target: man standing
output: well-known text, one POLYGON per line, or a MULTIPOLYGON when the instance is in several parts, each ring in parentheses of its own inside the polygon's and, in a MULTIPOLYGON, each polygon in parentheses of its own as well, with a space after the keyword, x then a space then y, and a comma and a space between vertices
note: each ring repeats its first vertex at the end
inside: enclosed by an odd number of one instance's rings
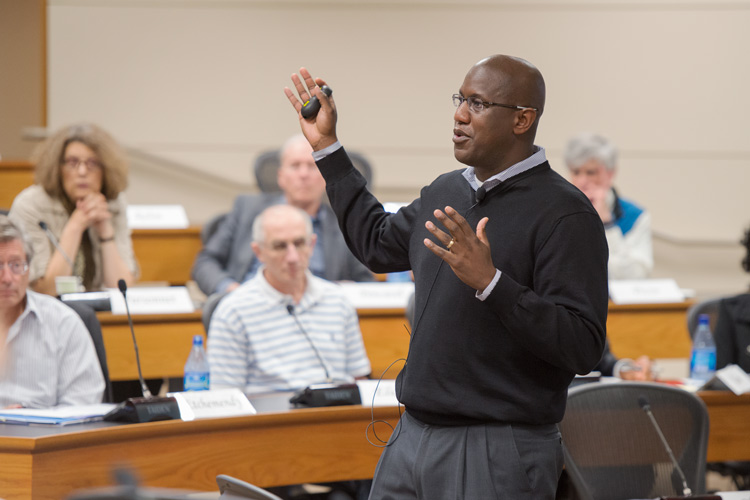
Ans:
POLYGON ((276 205, 268 208, 255 218, 252 229, 252 249, 262 266, 257 274, 221 302, 214 314, 209 331, 208 350, 212 388, 238 387, 247 394, 298 390, 311 384, 335 380, 352 381, 370 374, 370 365, 365 352, 356 311, 344 297, 341 287, 311 275, 308 266, 316 240, 309 217, 303 210, 287 205, 276 205))
POLYGON ((613 185, 617 164, 617 151, 614 145, 602 136, 589 133, 582 133, 571 139, 568 143, 565 153, 565 161, 572 174, 572 183, 587 196, 597 211, 604 225, 609 249, 609 259, 608 266, 610 279, 642 279, 648 277, 653 268, 653 259, 650 214, 630 201, 619 197, 613 185))
POLYGON ((470 69, 453 101, 456 106, 453 129, 454 156, 470 167, 443 174, 422 190, 420 198, 393 215, 385 213, 349 160, 336 135, 336 105, 319 90, 325 80, 313 80, 306 68, 292 76, 299 98, 287 87, 285 93, 298 112, 312 92, 323 106, 315 119, 298 118, 327 184, 329 198, 353 253, 374 272, 413 270, 415 278, 415 319, 407 362, 396 382, 397 394, 406 409, 379 462, 370 499, 512 498, 517 499, 553 499, 563 462, 557 424, 564 414, 567 388, 575 373, 588 373, 602 357, 607 309, 607 246, 601 221, 586 197, 550 168, 543 149, 533 144, 545 100, 545 84, 539 71, 525 60, 497 54, 480 61, 470 69))
POLYGON ((104 388, 104 380, 90 335, 79 316, 71 309, 54 298, 28 290, 31 247, 18 227, 5 216, 0 216, 0 345, 4 346, 0 359, 0 408, 15 407, 45 408, 63 405, 93 404, 101 402, 104 388))
POLYGON ((227 215, 199 253, 193 266, 192 275, 203 292, 208 295, 232 291, 255 274, 260 263, 250 248, 251 235, 250 229, 256 216, 268 206, 283 203, 287 203, 303 210, 313 219, 314 231, 318 238, 318 250, 309 266, 314 275, 333 281, 349 280, 354 281, 371 281, 373 276, 351 253, 347 248, 330 207, 321 202, 325 193, 325 183, 312 158, 310 146, 302 135, 296 135, 287 140, 281 151, 281 163, 278 173, 278 182, 283 194, 273 193, 239 196, 235 201, 232 211, 227 215))

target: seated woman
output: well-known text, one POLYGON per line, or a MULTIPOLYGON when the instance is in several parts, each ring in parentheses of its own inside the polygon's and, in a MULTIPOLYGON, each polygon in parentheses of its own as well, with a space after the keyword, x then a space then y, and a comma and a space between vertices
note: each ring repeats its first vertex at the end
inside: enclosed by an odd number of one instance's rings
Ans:
MULTIPOLYGON (((736 296, 722 299, 719 304, 718 316, 715 324, 714 333, 717 351, 717 370, 731 364, 737 364, 746 372, 750 373, 750 293, 745 293, 736 296)), ((750 272, 750 228, 748 228, 742 241, 746 254, 742 262, 742 267, 746 272, 750 272)))
POLYGON ((80 276, 87 291, 117 287, 118 279, 124 279, 129 285, 136 280, 137 267, 126 219, 126 204, 123 193, 127 185, 127 166, 125 154, 111 136, 96 125, 83 123, 68 126, 58 131, 38 147, 31 160, 35 163, 35 184, 25 189, 14 199, 9 216, 20 222, 31 240, 35 257, 30 270, 30 284, 34 291, 56 295, 55 278, 59 276, 80 276), (59 249, 51 240, 57 239, 59 249), (47 227, 50 235, 42 228, 47 227))

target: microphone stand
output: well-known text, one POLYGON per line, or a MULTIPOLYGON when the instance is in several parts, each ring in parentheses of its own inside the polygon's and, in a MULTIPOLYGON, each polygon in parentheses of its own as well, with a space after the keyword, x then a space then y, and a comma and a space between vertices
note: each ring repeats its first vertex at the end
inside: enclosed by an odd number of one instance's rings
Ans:
POLYGON ((650 405, 645 396, 641 395, 638 398, 639 404, 644 411, 648 416, 662 443, 674 467, 677 471, 681 480, 683 488, 683 495, 687 496, 691 496, 692 492, 687 483, 687 481, 683 471, 676 458, 651 410, 650 405))
POLYGON ((136 338, 134 332, 132 317, 130 312, 126 294, 127 286, 124 280, 120 279, 118 283, 118 287, 123 296, 134 348, 139 379, 143 397, 129 398, 119 404, 103 417, 105 421, 131 422, 136 423, 164 420, 179 419, 180 415, 178 403, 174 397, 157 397, 152 395, 146 384, 141 371, 139 352, 136 338))
POLYGON ((295 313, 293 304, 288 304, 286 307, 289 314, 294 320, 299 329, 308 341, 320 363, 324 371, 326 379, 326 383, 322 384, 313 384, 296 393, 289 401, 296 406, 318 407, 329 406, 354 405, 361 404, 361 397, 358 386, 354 383, 338 384, 334 383, 331 377, 327 366, 311 338, 302 325, 295 313))

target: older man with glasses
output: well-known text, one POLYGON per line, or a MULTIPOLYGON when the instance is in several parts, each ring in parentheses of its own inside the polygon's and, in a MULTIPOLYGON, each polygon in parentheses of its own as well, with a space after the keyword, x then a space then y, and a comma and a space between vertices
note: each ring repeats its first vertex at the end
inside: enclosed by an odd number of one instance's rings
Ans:
POLYGON ((533 143, 545 102, 545 84, 540 71, 524 59, 496 54, 480 61, 469 70, 453 100, 456 105, 452 127, 455 158, 468 167, 443 174, 422 190, 419 198, 395 214, 386 213, 355 170, 336 135, 336 102, 320 91, 326 81, 313 78, 305 68, 291 78, 298 95, 288 88, 284 91, 298 113, 312 93, 322 104, 317 118, 299 118, 302 130, 311 144, 333 208, 352 252, 375 273, 413 270, 416 284, 414 320, 408 359, 396 382, 397 395, 406 410, 383 452, 375 475, 370 499, 553 499, 563 463, 558 423, 564 414, 568 385, 576 373, 587 373, 598 363, 604 346, 607 308, 607 244, 599 216, 584 195, 551 169, 543 149, 533 143))
POLYGON ((17 225, 6 216, 0 215, 0 408, 18 407, 43 408, 67 405, 91 404, 101 402, 104 389, 104 379, 91 337, 80 317, 71 309, 55 298, 29 290, 29 267, 32 257, 31 246, 17 225))

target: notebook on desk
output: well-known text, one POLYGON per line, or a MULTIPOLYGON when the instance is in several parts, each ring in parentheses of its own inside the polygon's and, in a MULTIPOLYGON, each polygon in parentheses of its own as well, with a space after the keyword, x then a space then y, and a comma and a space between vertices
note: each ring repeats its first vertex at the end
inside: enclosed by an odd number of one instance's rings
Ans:
POLYGON ((12 409, 6 409, 0 412, 0 422, 9 424, 26 425, 51 425, 62 426, 102 420, 105 414, 114 408, 114 404, 103 404, 84 405, 78 406, 67 406, 45 409, 30 409, 26 408, 12 409))

